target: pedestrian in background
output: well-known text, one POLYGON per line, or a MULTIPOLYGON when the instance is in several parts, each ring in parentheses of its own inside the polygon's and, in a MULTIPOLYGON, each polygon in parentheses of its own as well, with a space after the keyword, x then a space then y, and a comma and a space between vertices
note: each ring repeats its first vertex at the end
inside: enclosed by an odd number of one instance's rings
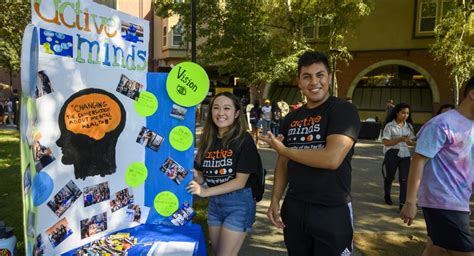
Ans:
POLYGON ((271 129, 272 115, 272 108, 270 104, 270 100, 266 98, 264 106, 263 105, 261 109, 262 111, 262 121, 263 131, 263 135, 266 135, 268 131, 272 130, 271 129))
POLYGON ((383 149, 384 157, 383 165, 385 170, 384 177, 384 199, 387 205, 392 205, 391 192, 392 185, 397 169, 399 173, 399 182, 400 186, 399 199, 399 209, 401 209, 406 199, 407 182, 410 162, 410 152, 408 146, 414 146, 416 138, 414 132, 413 123, 410 114, 411 106, 406 103, 398 103, 387 117, 385 121, 385 126, 383 130, 382 140, 384 145, 383 149))
POLYGON ((399 215, 406 224, 411 225, 417 213, 417 205, 422 208, 427 230, 428 237, 425 250, 423 255, 474 255, 474 237, 470 230, 470 200, 474 183, 474 76, 465 85, 463 99, 458 108, 433 117, 419 130, 416 150, 409 170, 407 200, 399 215))
POLYGON ((260 103, 259 100, 255 100, 253 106, 250 111, 250 121, 252 132, 252 136, 253 134, 256 144, 258 145, 259 132, 261 124, 261 121, 262 111, 260 107, 260 103))
POLYGON ((279 133, 280 127, 280 123, 282 119, 282 111, 278 105, 278 104, 275 100, 271 105, 272 120, 271 123, 271 131, 274 135, 278 135, 279 133))

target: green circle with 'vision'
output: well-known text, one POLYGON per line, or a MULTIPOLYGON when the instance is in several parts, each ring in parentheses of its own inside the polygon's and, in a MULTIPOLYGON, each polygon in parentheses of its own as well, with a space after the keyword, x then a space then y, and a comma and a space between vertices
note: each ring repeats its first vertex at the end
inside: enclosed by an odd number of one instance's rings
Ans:
POLYGON ((150 116, 154 114, 158 108, 158 101, 155 95, 151 93, 146 91, 142 91, 139 95, 138 101, 134 101, 134 106, 137 113, 141 116, 145 117, 150 116))
POLYGON ((169 72, 166 83, 166 86, 169 97, 177 104, 186 107, 195 106, 204 100, 208 93, 209 89, 209 79, 207 74, 203 68, 197 64, 192 62, 183 62, 173 67, 173 69, 169 72))
POLYGON ((169 135, 169 140, 172 147, 179 151, 185 151, 191 147, 193 143, 193 134, 191 130, 188 127, 184 126, 176 126, 176 127, 172 129, 169 135))
POLYGON ((139 162, 135 162, 128 166, 128 167, 126 171, 125 178, 127 185, 134 188, 139 186, 143 184, 147 177, 148 173, 147 168, 143 163, 139 162))
POLYGON ((178 205, 179 205, 178 199, 175 194, 169 191, 163 191, 156 196, 154 200, 154 206, 156 211, 161 215, 167 217, 174 213, 178 209, 178 205))

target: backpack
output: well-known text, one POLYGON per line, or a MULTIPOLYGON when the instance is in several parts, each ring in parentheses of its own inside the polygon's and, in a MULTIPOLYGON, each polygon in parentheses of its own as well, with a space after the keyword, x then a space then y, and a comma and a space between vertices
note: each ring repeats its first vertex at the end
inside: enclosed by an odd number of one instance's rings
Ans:
POLYGON ((257 162, 258 164, 256 173, 252 173, 249 178, 252 191, 252 194, 256 202, 260 202, 262 200, 265 189, 265 177, 267 173, 266 169, 263 166, 259 153, 257 151, 257 162))

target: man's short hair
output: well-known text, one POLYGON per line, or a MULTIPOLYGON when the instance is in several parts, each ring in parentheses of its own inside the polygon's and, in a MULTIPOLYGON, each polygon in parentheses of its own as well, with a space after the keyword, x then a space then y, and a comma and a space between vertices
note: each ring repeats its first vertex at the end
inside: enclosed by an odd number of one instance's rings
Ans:
POLYGON ((464 90, 463 96, 464 98, 467 97, 470 90, 474 89, 474 76, 470 78, 466 84, 464 90))
POLYGON ((330 72, 329 65, 328 57, 324 53, 315 51, 307 51, 301 55, 298 61, 298 75, 299 77, 302 67, 304 67, 309 66, 315 63, 321 63, 325 66, 328 71, 329 72, 330 72))

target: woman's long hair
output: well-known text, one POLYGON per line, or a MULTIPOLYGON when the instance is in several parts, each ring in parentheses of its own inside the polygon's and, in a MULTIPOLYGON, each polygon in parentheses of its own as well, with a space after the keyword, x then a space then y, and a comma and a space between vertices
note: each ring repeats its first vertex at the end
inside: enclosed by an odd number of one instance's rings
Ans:
POLYGON ((204 126, 202 135, 200 141, 196 159, 198 163, 202 163, 205 157, 205 153, 210 149, 217 139, 218 133, 218 128, 214 123, 212 117, 212 109, 216 98, 221 96, 229 98, 232 101, 237 113, 239 111, 239 116, 235 119, 232 125, 228 131, 224 135, 222 139, 222 143, 224 148, 229 148, 232 143, 239 143, 238 147, 240 146, 243 140, 239 140, 244 136, 248 128, 246 120, 240 104, 240 100, 236 96, 231 93, 227 92, 223 92, 216 95, 210 102, 206 120, 204 126))
POLYGON ((408 123, 413 127, 413 124, 411 116, 412 114, 410 105, 406 103, 400 103, 396 105, 395 106, 387 116, 385 122, 385 126, 390 122, 396 119, 397 115, 397 113, 401 111, 402 109, 407 108, 409 109, 409 115, 406 121, 408 123))

